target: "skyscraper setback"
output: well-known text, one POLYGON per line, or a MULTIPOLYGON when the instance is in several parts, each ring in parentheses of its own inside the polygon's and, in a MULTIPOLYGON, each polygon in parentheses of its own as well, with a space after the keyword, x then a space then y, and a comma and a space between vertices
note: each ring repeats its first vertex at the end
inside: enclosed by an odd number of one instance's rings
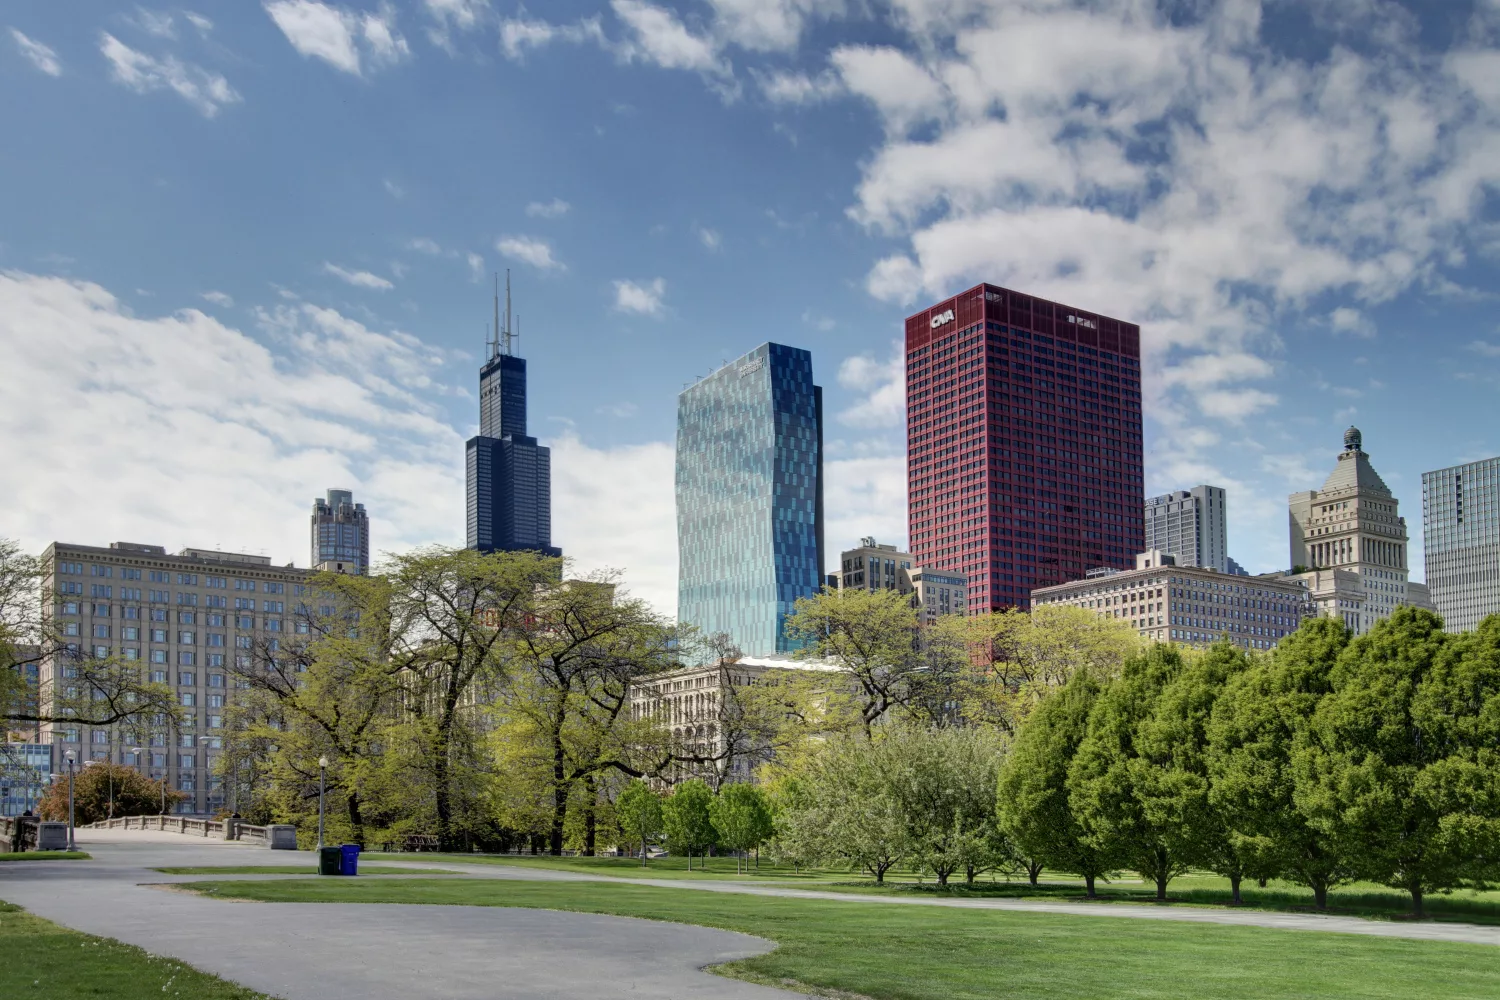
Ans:
POLYGON ((969 578, 968 604, 971 611, 1030 606, 1031 590, 1081 578, 1093 567, 1131 569, 1144 545, 1139 326, 992 285, 982 284, 909 317, 905 323, 910 550, 917 565, 960 572, 969 578))
POLYGON ((480 396, 481 418, 479 434, 466 443, 467 515, 467 547, 483 552, 534 550, 553 557, 562 553, 550 543, 550 450, 526 434, 527 361, 513 353, 513 341, 518 335, 512 328, 509 277, 507 273, 506 306, 502 328, 497 280, 494 329, 489 357, 480 370, 480 396))

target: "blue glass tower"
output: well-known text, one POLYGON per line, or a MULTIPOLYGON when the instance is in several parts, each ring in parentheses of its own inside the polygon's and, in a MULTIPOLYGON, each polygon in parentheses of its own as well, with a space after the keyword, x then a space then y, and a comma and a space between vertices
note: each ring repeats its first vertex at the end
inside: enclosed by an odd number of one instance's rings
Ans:
POLYGON ((791 651, 784 626, 796 599, 817 593, 823 584, 822 393, 813 382, 811 353, 768 342, 694 384, 679 395, 676 454, 676 498, 679 556, 678 618, 708 633, 727 632, 747 655, 767 655, 791 651))
POLYGON ((507 275, 505 327, 501 328, 497 288, 495 307, 495 336, 489 345, 491 354, 480 370, 480 397, 481 417, 479 434, 466 443, 467 515, 467 547, 483 552, 532 550, 550 556, 561 556, 561 551, 550 544, 550 450, 526 434, 526 360, 511 353, 512 341, 509 279, 507 275))

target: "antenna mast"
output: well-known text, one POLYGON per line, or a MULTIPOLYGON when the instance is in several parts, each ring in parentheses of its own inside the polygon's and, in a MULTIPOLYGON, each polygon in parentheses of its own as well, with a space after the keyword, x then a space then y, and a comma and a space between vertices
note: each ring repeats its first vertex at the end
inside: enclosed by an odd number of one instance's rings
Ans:
POLYGON ((503 352, 507 355, 512 354, 512 331, 511 290, 510 269, 507 269, 505 326, 503 333, 503 352))
POLYGON ((492 330, 492 337, 489 342, 491 350, 491 357, 497 356, 499 352, 500 333, 499 312, 498 279, 498 272, 495 276, 494 319, 492 330))

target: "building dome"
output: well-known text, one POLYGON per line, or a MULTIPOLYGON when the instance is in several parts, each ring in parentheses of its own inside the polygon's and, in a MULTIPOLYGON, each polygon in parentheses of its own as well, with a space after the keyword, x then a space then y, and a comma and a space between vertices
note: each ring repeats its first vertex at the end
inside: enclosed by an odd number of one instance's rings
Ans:
POLYGON ((1345 451, 1358 451, 1362 450, 1362 434, 1356 427, 1352 426, 1345 432, 1344 439, 1345 451))

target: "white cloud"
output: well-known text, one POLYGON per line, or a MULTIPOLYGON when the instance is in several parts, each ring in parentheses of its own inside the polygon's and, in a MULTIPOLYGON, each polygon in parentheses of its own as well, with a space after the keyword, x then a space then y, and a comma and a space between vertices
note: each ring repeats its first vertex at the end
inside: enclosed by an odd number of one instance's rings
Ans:
POLYGON ((895 544, 904 550, 907 536, 907 477, 905 455, 898 450, 877 454, 839 455, 835 444, 824 463, 826 524, 824 529, 826 570, 835 568, 840 552, 856 546, 861 537, 873 536, 882 544, 895 544))
POLYGON ((622 570, 628 590, 668 614, 676 614, 678 560, 675 516, 674 477, 675 448, 671 442, 654 442, 611 449, 596 448, 584 443, 570 430, 548 443, 552 451, 553 513, 553 540, 573 562, 570 570, 580 573, 607 568, 622 570))
POLYGON ((200 297, 210 303, 224 308, 228 308, 234 306, 234 299, 229 295, 221 291, 213 290, 201 293, 200 297))
POLYGON ((304 56, 319 58, 342 71, 361 76, 366 68, 377 68, 399 62, 409 55, 408 43, 395 27, 396 14, 393 8, 384 3, 374 11, 358 11, 314 0, 269 0, 263 5, 265 10, 295 49, 304 56))
POLYGON ((542 270, 564 269, 564 265, 554 258, 551 247, 546 241, 529 236, 507 235, 498 239, 495 245, 497 250, 504 256, 524 262, 542 270))
POLYGON ((205 34, 211 31, 214 26, 214 22, 204 15, 191 11, 184 11, 184 16, 200 33, 205 34))
POLYGON ((1338 307, 1329 314, 1329 323, 1334 333, 1365 337, 1374 337, 1377 331, 1374 323, 1360 310, 1348 307, 1338 307))
POLYGON ((213 117, 226 105, 238 102, 241 98, 222 75, 169 56, 158 59, 131 48, 108 33, 102 33, 99 49, 110 64, 112 80, 140 94, 161 90, 169 90, 179 95, 206 117, 213 117))
POLYGON ((863 355, 847 357, 839 367, 838 382, 859 397, 859 401, 839 414, 840 422, 855 427, 870 428, 903 426, 905 418, 905 352, 902 343, 895 343, 890 357, 884 363, 863 355))
POLYGON ((97 284, 15 272, 0 272, 0 364, 15 389, 0 397, 0 451, 9 467, 49 468, 51 475, 17 478, 7 497, 7 532, 35 552, 57 537, 98 546, 121 537, 178 547, 199 546, 268 553, 279 563, 307 564, 306 505, 332 484, 350 485, 372 513, 373 548, 384 552, 432 542, 463 545, 463 439, 432 402, 438 352, 408 334, 375 331, 332 310, 313 306, 285 307, 264 317, 265 332, 255 337, 191 308, 170 315, 138 316, 97 284), (110 501, 103 504, 68 485, 85 479, 110 483, 110 501), (34 416, 40 407, 53 416, 39 425, 34 416))
POLYGON ((697 232, 698 238, 703 246, 710 251, 716 251, 720 249, 722 245, 722 237, 720 233, 710 228, 704 227, 698 227, 697 232))
POLYGON ((176 33, 173 15, 168 11, 155 11, 137 6, 135 16, 130 20, 143 31, 152 36, 165 39, 176 39, 176 33))
POLYGON ((365 270, 350 270, 325 261, 322 269, 324 273, 331 275, 353 286, 378 290, 389 290, 395 286, 388 280, 365 270))
POLYGON ((819 316, 809 309, 804 311, 801 318, 804 323, 822 332, 827 332, 832 330, 838 325, 833 318, 826 316, 819 316))
POLYGON ((407 249, 418 252, 430 255, 437 255, 441 253, 441 247, 432 239, 425 237, 419 237, 409 240, 406 245, 407 249))
POLYGON ((525 209, 525 214, 531 217, 546 218, 558 218, 568 213, 571 208, 570 203, 554 197, 550 202, 530 202, 525 209))
POLYGON ((1467 346, 1468 350, 1485 357, 1500 358, 1500 344, 1496 344, 1481 340, 1477 340, 1470 342, 1467 346))
POLYGON ((747 50, 760 52, 789 51, 796 48, 808 21, 819 16, 832 17, 842 14, 846 8, 843 0, 707 0, 715 12, 715 33, 722 42, 736 45, 747 50))
POLYGON ((482 279, 484 275, 485 265, 484 259, 480 254, 469 252, 466 257, 466 261, 469 268, 471 280, 476 282, 482 279))
POLYGON ((840 77, 829 70, 815 76, 795 71, 777 70, 769 73, 751 71, 763 93, 772 103, 800 105, 815 104, 844 94, 846 90, 840 77))
POLYGON ((896 48, 852 46, 835 50, 829 58, 849 92, 867 99, 874 104, 892 133, 904 134, 914 123, 939 116, 946 104, 946 95, 942 86, 929 70, 911 56, 896 48))
POLYGON ((32 39, 17 29, 11 27, 10 33, 19 51, 37 70, 54 77, 61 75, 62 67, 55 50, 44 44, 32 39))
POLYGON ((611 0, 611 9, 629 31, 630 41, 621 45, 617 52, 627 60, 638 59, 668 69, 684 69, 710 73, 723 73, 727 71, 711 38, 691 32, 672 11, 640 0, 611 0))
POLYGON ((434 45, 452 52, 452 33, 473 31, 489 13, 488 0, 423 0, 423 4, 433 24, 428 31, 428 36, 434 45))
POLYGON ((663 313, 666 288, 666 280, 659 277, 643 284, 628 280, 617 280, 613 283, 616 292, 614 308, 621 312, 640 315, 659 316, 663 313))
POLYGON ((383 187, 390 196, 398 200, 404 199, 405 193, 404 189, 396 182, 388 178, 382 181, 383 187))
POLYGON ((507 57, 514 60, 522 58, 528 49, 539 49, 556 42, 575 44, 592 42, 603 47, 606 43, 598 17, 586 18, 570 25, 560 25, 522 16, 504 20, 501 24, 501 48, 507 57))

